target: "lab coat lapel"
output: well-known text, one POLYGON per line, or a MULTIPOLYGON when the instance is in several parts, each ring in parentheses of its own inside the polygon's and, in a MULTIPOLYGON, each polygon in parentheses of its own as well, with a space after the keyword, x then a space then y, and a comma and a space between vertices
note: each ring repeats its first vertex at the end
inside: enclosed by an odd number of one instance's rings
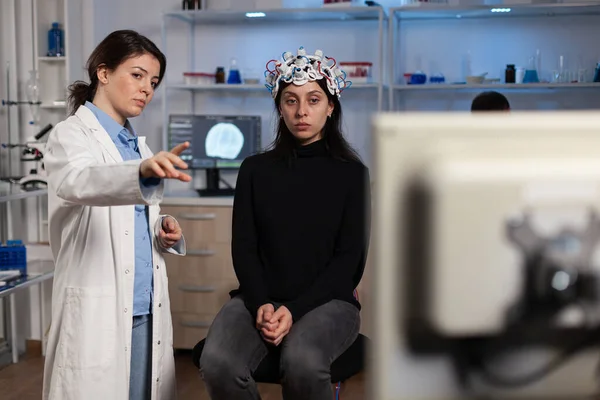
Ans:
POLYGON ((140 136, 138 136, 138 146, 140 150, 141 155, 143 159, 149 158, 153 155, 148 151, 148 149, 146 145, 146 137, 140 136))
POLYGON ((105 150, 115 162, 122 162, 123 160, 121 155, 109 135, 99 122, 91 110, 82 105, 78 109, 75 114, 88 127, 105 150))

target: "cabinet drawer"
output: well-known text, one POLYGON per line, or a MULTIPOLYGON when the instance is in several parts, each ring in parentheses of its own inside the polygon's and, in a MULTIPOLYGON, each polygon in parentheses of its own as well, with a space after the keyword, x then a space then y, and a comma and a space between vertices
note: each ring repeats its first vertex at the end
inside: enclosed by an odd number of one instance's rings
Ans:
POLYGON ((169 280, 169 291, 171 306, 171 312, 177 312, 196 313, 212 315, 216 315, 225 303, 230 300, 229 292, 239 286, 235 283, 224 281, 209 282, 202 284, 196 284, 181 282, 176 282, 169 280))
POLYGON ((198 342, 206 337, 214 316, 190 313, 172 313, 173 327, 173 347, 177 349, 192 349, 198 342))
POLYGON ((188 247, 186 256, 178 256, 169 254, 165 254, 165 259, 167 267, 167 272, 170 280, 200 284, 217 280, 229 280, 233 282, 238 282, 232 264, 230 245, 221 243, 207 243, 195 248, 188 247))
POLYGON ((188 248, 198 248, 203 243, 209 242, 226 243, 230 243, 231 239, 232 207, 188 207, 166 206, 161 208, 161 213, 172 215, 179 223, 182 229, 186 242, 188 248))

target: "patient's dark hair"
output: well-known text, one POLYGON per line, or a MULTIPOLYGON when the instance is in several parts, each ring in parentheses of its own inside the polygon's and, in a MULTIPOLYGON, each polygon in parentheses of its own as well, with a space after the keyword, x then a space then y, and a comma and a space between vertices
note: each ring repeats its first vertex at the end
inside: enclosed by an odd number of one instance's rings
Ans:
MULTIPOLYGON (((337 96, 330 93, 325 79, 321 79, 316 81, 326 95, 329 101, 333 106, 333 110, 331 116, 327 118, 323 131, 323 139, 328 152, 333 158, 344 161, 362 163, 359 155, 356 151, 348 142, 345 138, 342 132, 342 111, 341 104, 337 96)), ((280 112, 281 98, 283 91, 291 83, 281 82, 279 88, 275 101, 275 109, 280 117, 277 128, 275 139, 268 149, 272 150, 273 154, 286 158, 293 157, 296 140, 282 117, 280 112)))
POLYGON ((478 94, 473 100, 471 106, 471 111, 505 111, 510 110, 510 105, 506 97, 500 93, 493 91, 489 91, 478 94))
POLYGON ((78 81, 69 86, 69 109, 71 115, 75 113, 77 109, 87 101, 92 101, 96 93, 98 85, 97 69, 101 66, 106 66, 107 69, 113 71, 121 64, 129 58, 141 56, 145 54, 149 54, 155 57, 159 62, 160 66, 159 79, 155 88, 158 87, 164 76, 166 68, 166 57, 150 39, 132 30, 120 30, 110 33, 94 50, 88 60, 86 65, 90 82, 78 81))

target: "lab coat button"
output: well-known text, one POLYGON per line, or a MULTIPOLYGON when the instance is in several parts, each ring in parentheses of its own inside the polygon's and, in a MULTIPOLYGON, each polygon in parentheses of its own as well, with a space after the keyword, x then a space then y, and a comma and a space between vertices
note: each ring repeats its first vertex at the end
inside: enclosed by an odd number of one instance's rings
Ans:
POLYGON ((125 347, 125 351, 127 352, 127 347, 125 347))
POLYGON ((157 264, 156 268, 159 269, 159 266, 157 264))
POLYGON ((127 308, 126 309, 125 307, 124 312, 127 313, 127 308))
POLYGON ((158 305, 159 309, 162 305, 162 303, 159 303, 158 305))
POLYGON ((125 269, 125 274, 128 274, 129 272, 128 268, 126 271, 125 269))
POLYGON ((160 345, 161 341, 160 340, 156 343, 159 345, 160 345))
POLYGON ((124 233, 126 234, 124 235, 126 235, 130 234, 129 233, 128 229, 127 231, 126 229, 124 233))

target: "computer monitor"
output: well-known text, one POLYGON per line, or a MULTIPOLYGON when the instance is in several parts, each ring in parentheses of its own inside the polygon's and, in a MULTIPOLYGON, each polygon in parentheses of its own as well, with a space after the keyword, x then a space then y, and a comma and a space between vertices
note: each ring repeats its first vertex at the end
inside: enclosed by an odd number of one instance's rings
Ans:
MULTIPOLYGON (((521 357, 511 363, 489 361, 486 356, 527 346, 565 348, 584 341, 598 326, 598 268, 600 264, 600 112, 515 112, 498 114, 444 113, 399 113, 378 115, 374 121, 374 220, 373 247, 375 263, 373 301, 376 309, 373 346, 372 398, 395 400, 411 398, 463 398, 460 379, 466 376, 459 370, 473 360, 512 381, 545 367, 551 353, 528 354, 531 361, 521 357), (472 350, 478 354, 471 360, 472 350)), ((537 386, 537 395, 571 398, 596 391, 593 370, 579 371, 567 377, 558 372, 537 386)), ((483 381, 484 394, 504 398, 505 388, 497 389, 483 381)), ((593 351, 593 359, 585 362, 594 368, 597 356, 593 351)))
POLYGON ((169 148, 186 141, 190 142, 190 147, 182 153, 181 158, 188 163, 191 169, 206 169, 207 183, 206 189, 198 190, 201 196, 232 196, 235 190, 228 188, 220 188, 220 170, 238 169, 245 158, 261 151, 261 116, 194 115, 170 115, 169 120, 169 148))

